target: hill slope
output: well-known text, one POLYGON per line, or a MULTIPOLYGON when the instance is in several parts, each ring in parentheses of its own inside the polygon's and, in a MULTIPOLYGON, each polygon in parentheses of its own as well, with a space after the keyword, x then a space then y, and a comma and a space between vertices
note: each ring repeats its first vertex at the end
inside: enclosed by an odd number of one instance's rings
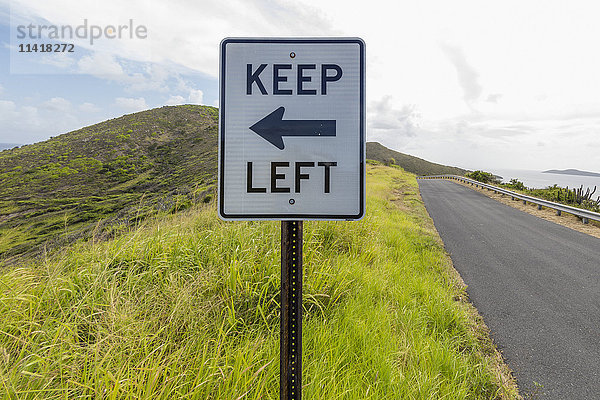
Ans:
MULTIPOLYGON (((188 105, 149 110, 113 119, 56 137, 47 141, 0 152, 0 260, 23 254, 37 254, 45 248, 57 247, 81 238, 110 236, 146 216, 159 211, 171 211, 184 208, 199 201, 209 200, 216 181, 218 110, 212 107, 188 105)), ((388 149, 378 143, 367 143, 367 158, 386 163, 393 157, 396 164, 415 174, 464 174, 464 170, 432 163, 388 149)))
POLYGON ((366 158, 374 160, 387 164, 393 159, 395 164, 407 171, 419 175, 429 175, 448 174, 463 175, 469 171, 460 168, 447 166, 430 162, 422 159, 392 150, 376 142, 368 142, 366 145, 366 158))
POLYGON ((56 137, 44 142, 0 152, 0 259, 13 255, 40 251, 42 245, 56 245, 92 235, 109 235, 117 228, 129 225, 137 219, 153 212, 185 207, 196 200, 203 200, 216 180, 218 110, 212 107, 185 105, 174 107, 164 107, 123 116, 56 137), (96 223, 102 219, 101 227, 96 223))
MULTIPOLYGON (((163 217, 110 241, 79 244, 58 257, 23 268, 0 268, 0 379, 0 397, 14 399, 279 399, 279 353, 280 230, 277 222, 223 222, 217 218, 215 201, 183 212, 163 217)), ((516 399, 515 390, 505 378, 499 356, 475 311, 466 300, 465 287, 457 276, 421 200, 415 177, 398 169, 368 165, 367 170, 367 215, 358 222, 308 222, 304 225, 303 344, 303 388, 305 399, 373 400, 396 399, 516 399)))

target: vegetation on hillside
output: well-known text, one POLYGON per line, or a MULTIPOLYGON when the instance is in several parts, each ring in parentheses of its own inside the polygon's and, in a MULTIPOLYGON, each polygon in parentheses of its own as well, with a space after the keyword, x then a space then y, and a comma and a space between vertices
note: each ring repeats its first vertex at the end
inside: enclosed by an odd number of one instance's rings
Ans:
POLYGON ((464 175, 468 178, 479 181, 479 182, 491 184, 499 184, 500 180, 496 176, 491 173, 479 170, 465 174, 467 175, 464 175))
POLYGON ((377 161, 386 165, 398 165, 406 171, 419 175, 439 175, 444 174, 465 175, 468 171, 460 168, 447 166, 430 162, 422 159, 392 150, 376 142, 368 142, 366 145, 366 158, 377 161))
MULTIPOLYGON (((199 202, 210 200, 216 179, 218 109, 205 106, 183 105, 145 111, 113 119, 53 138, 47 141, 0 152, 0 261, 24 255, 28 256, 71 243, 81 238, 106 238, 123 231, 157 211, 184 209, 199 202)), ((398 165, 410 172, 418 174, 465 173, 460 169, 443 166, 390 150, 377 143, 367 143, 367 157, 385 163, 398 165)))
MULTIPOLYGON (((226 223, 218 219, 214 202, 151 222, 129 233, 101 243, 79 244, 57 258, 25 267, 0 269, 0 393, 6 399, 122 399, 277 399, 279 363, 279 290, 280 284, 279 223, 271 222, 226 223)), ((482 399, 515 398, 514 389, 502 383, 497 354, 466 298, 465 288, 459 280, 419 196, 415 177, 396 168, 368 165, 367 215, 360 222, 307 222, 304 227, 304 396, 308 399, 482 399)))
POLYGON ((513 178, 510 183, 501 185, 522 193, 554 202, 572 206, 589 210, 596 212, 600 212, 600 196, 594 197, 597 187, 584 189, 583 184, 580 188, 570 189, 568 187, 563 188, 555 184, 555 185, 544 188, 528 188, 521 182, 513 178))
POLYGON ((0 260, 12 256, 39 252, 44 247, 57 247, 80 238, 110 236, 137 221, 160 210, 183 209, 199 201, 210 200, 211 190, 216 180, 218 109, 205 106, 185 105, 174 107, 164 107, 123 116, 56 137, 47 141, 0 152, 0 260))
POLYGON ((524 194, 554 202, 594 211, 600 213, 600 196, 593 198, 596 191, 596 186, 592 189, 582 187, 573 189, 565 188, 555 185, 544 188, 529 188, 525 186, 523 182, 513 178, 507 183, 501 183, 498 177, 488 172, 478 170, 467 174, 466 177, 481 182, 495 185, 524 194))

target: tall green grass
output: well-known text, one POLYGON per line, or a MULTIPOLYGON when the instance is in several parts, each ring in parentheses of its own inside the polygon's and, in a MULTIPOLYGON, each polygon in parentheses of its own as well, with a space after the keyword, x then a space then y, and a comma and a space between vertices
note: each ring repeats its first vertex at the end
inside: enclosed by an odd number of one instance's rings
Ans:
MULTIPOLYGON (((178 399, 277 399, 279 395, 279 289, 280 285, 279 222, 225 223, 217 218, 214 204, 155 221, 111 241, 78 245, 59 257, 25 267, 2 270, 0 277, 0 391, 5 399, 178 399)), ((514 386, 502 384, 497 354, 469 305, 463 301, 466 292, 454 272, 421 201, 414 176, 395 168, 368 166, 367 216, 359 222, 306 222, 304 229, 304 349, 303 392, 305 399, 488 399, 516 397, 514 386)))

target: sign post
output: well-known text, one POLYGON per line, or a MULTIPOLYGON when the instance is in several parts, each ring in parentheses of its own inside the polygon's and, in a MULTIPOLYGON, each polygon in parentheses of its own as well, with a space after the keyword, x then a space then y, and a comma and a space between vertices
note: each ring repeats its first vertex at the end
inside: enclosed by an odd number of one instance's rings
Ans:
POLYGON ((295 400, 301 398, 302 378, 302 243, 303 234, 302 229, 303 221, 282 221, 281 228, 281 304, 280 327, 280 400, 295 400))
POLYGON ((359 38, 229 38, 222 41, 220 52, 219 178, 218 214, 223 220, 281 220, 281 328, 280 396, 282 400, 302 399, 302 240, 303 220, 356 220, 362 218, 365 208, 365 44, 359 38))

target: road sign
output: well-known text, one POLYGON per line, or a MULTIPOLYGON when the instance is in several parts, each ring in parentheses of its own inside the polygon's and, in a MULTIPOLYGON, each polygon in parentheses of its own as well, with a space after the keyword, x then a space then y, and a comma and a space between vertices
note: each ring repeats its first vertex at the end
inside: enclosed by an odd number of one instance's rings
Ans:
POLYGON ((220 59, 219 194, 219 216, 224 219, 268 220, 357 219, 363 217, 365 206, 365 43, 358 38, 314 39, 290 38, 262 39, 230 38, 222 41, 220 59))

